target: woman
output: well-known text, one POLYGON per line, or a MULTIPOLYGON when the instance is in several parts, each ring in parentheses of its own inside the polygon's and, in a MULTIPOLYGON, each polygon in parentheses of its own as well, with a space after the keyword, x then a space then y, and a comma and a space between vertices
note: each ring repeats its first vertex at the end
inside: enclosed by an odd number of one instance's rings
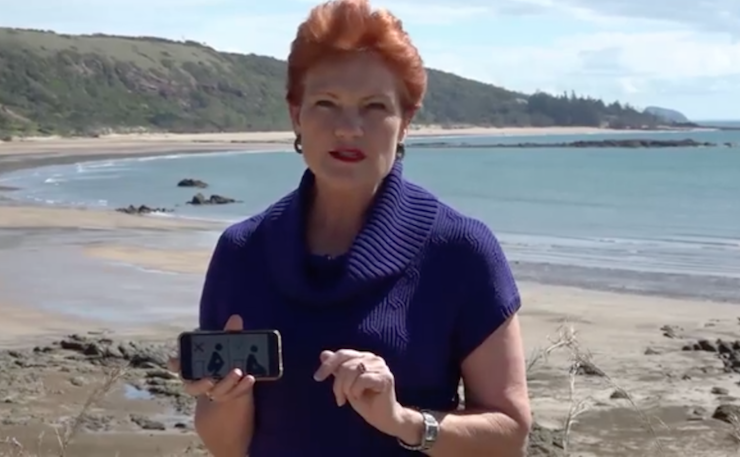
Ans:
POLYGON ((522 345, 516 313, 521 306, 518 291, 500 246, 485 225, 441 203, 427 191, 405 180, 402 174, 403 141, 414 113, 419 109, 427 85, 423 63, 398 20, 386 11, 372 11, 366 0, 341 0, 317 6, 299 28, 288 61, 288 105, 296 135, 295 147, 308 166, 298 188, 260 214, 227 228, 218 241, 207 272, 200 308, 201 329, 275 328, 281 331, 285 372, 281 381, 254 383, 254 378, 236 369, 218 383, 208 380, 187 384, 186 390, 199 398, 195 415, 195 429, 214 456, 287 457, 405 456, 424 452, 434 457, 493 456, 523 456, 530 418, 522 345), (466 385, 466 409, 458 410, 457 388, 461 377, 466 385))

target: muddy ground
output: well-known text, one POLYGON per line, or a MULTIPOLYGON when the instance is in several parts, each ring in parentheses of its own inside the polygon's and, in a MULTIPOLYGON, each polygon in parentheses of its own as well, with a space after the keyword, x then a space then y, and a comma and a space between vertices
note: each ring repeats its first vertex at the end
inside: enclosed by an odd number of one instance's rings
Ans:
MULTIPOLYGON (((161 343, 121 340, 102 335, 71 335, 49 345, 0 351, 0 455, 60 455, 63 447, 67 456, 141 456, 206 455, 192 429, 193 400, 183 393, 178 376, 165 368, 167 358, 175 348, 161 343)), ((739 415, 740 341, 708 339, 692 340, 680 336, 680 329, 665 327, 657 330, 664 334, 665 344, 661 347, 647 348, 643 356, 646 363, 671 367, 676 371, 666 370, 663 379, 643 379, 649 383, 661 383, 667 388, 708 390, 714 400, 701 405, 687 397, 685 405, 672 401, 666 404, 621 389, 613 378, 583 356, 579 365, 572 364, 575 351, 566 348, 552 353, 548 360, 535 363, 530 371, 530 390, 538 405, 547 400, 563 409, 562 420, 554 420, 552 414, 545 414, 532 431, 529 456, 549 457, 571 455, 625 456, 640 455, 731 456, 740 449, 732 436, 740 431, 733 415, 739 415), (569 412, 576 417, 565 441, 563 429, 569 412), (579 385, 571 402, 568 389, 571 379, 579 385)))

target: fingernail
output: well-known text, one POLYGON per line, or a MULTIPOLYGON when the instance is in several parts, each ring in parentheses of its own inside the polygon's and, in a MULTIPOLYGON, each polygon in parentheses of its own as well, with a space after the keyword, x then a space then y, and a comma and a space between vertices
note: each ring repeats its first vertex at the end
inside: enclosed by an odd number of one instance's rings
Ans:
POLYGON ((243 373, 241 369, 237 368, 234 370, 234 374, 239 377, 242 377, 243 375, 243 373))
POLYGON ((315 374, 314 372, 313 378, 315 381, 319 381, 321 380, 319 376, 319 374, 317 371, 315 374))

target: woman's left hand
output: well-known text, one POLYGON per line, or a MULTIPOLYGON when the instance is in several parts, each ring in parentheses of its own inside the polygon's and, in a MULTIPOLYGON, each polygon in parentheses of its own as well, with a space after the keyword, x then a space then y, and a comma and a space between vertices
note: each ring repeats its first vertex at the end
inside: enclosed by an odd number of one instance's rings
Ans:
POLYGON ((404 418, 404 408, 398 402, 396 398, 394 377, 383 359, 372 353, 344 349, 336 352, 324 351, 320 354, 321 365, 314 375, 315 381, 323 381, 333 375, 334 379, 333 388, 337 405, 342 406, 348 402, 358 414, 364 418, 368 423, 384 433, 395 436, 402 426, 404 418))

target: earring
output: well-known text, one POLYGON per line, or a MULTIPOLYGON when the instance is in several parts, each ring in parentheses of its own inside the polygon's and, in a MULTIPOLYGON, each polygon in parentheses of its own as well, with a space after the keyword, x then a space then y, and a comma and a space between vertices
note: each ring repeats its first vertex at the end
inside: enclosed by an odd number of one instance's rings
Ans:
POLYGON ((301 141, 301 135, 299 134, 298 133, 294 141, 294 149, 296 153, 301 154, 302 154, 301 141))
POLYGON ((398 143, 397 146, 396 151, 396 155, 397 159, 402 160, 406 152, 404 143, 398 143))

